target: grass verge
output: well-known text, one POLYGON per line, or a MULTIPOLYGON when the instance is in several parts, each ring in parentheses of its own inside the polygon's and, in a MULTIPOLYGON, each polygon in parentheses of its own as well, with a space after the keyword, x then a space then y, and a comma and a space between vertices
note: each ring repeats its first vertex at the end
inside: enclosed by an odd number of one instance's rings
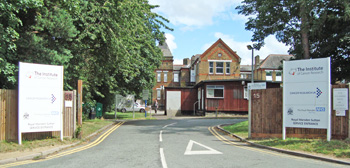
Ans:
POLYGON ((74 143, 80 141, 77 139, 71 139, 65 138, 64 141, 61 141, 59 137, 55 137, 51 138, 38 140, 30 140, 32 141, 24 140, 22 141, 22 145, 20 145, 16 142, 8 142, 4 141, 0 142, 0 153, 10 152, 19 151, 31 150, 36 148, 54 146, 66 145, 74 143))
MULTIPOLYGON (((288 138, 285 140, 274 138, 275 139, 252 140, 251 141, 258 144, 277 148, 290 150, 294 151, 298 151, 321 154, 338 157, 339 158, 350 158, 350 139, 342 140, 334 140, 328 141, 320 139, 308 139, 292 138, 288 138)), ((248 138, 248 121, 244 121, 233 125, 225 126, 222 128, 243 138, 248 138)))
MULTIPOLYGON (((73 139, 68 138, 64 138, 64 141, 61 141, 59 137, 48 137, 47 139, 33 140, 24 140, 22 141, 22 145, 18 145, 18 143, 16 142, 11 142, 1 141, 0 144, 0 153, 4 153, 8 152, 32 150, 36 148, 47 147, 51 147, 71 144, 73 143, 80 142, 81 140, 73 138, 73 139)), ((82 129, 83 133, 83 137, 85 137, 100 129, 114 121, 106 120, 94 119, 96 120, 91 120, 83 121, 83 125, 82 129)))
POLYGON ((84 138, 88 136, 109 124, 113 123, 113 121, 109 120, 93 119, 95 120, 87 120, 83 121, 83 128, 82 126, 83 138, 84 138))
MULTIPOLYGON (((150 118, 150 114, 148 112, 147 114, 147 118, 145 118, 145 113, 137 112, 135 112, 135 118, 133 118, 133 112, 127 112, 123 113, 121 112, 117 112, 117 119, 131 120, 134 119, 155 119, 153 118, 154 117, 150 118)), ((114 119, 115 115, 115 112, 107 112, 104 114, 104 118, 107 119, 114 119)))
POLYGON ((233 125, 224 126, 223 129, 224 129, 239 136, 243 138, 248 138, 248 121, 244 121, 233 125))

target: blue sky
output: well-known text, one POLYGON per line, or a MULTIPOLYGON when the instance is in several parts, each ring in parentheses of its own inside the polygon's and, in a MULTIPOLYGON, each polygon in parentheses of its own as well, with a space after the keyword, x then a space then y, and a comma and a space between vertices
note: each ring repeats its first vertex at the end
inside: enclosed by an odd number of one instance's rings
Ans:
MULTIPOLYGON (((242 15, 238 15, 238 11, 234 8, 240 4, 241 0, 149 0, 149 4, 159 5, 161 6, 153 11, 161 15, 170 20, 168 26, 174 29, 174 31, 169 31, 165 30, 168 44, 174 57, 174 64, 182 64, 182 59, 189 58, 193 55, 197 54, 201 54, 220 38, 234 51, 241 57, 241 65, 251 64, 251 51, 247 49, 247 45, 252 44, 251 39, 253 33, 249 31, 245 30, 245 23, 249 18, 242 15)), ((274 36, 270 36, 265 39, 265 46, 258 51, 254 51, 254 55, 258 55, 263 58, 270 54, 288 54, 289 47, 277 41, 274 36)))

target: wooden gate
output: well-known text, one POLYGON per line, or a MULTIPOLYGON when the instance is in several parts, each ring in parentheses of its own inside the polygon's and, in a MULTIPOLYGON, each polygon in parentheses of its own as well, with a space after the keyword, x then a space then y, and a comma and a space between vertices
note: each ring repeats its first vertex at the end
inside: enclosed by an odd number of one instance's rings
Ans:
MULTIPOLYGON (((252 118, 251 127, 251 134, 252 138, 282 138, 283 106, 283 88, 272 88, 274 89, 258 90, 253 90, 251 95, 252 99, 251 104, 252 102, 251 120, 252 118)), ((331 125, 332 139, 344 139, 348 137, 349 127, 349 110, 346 111, 346 116, 336 116, 334 109, 331 113, 331 125)), ((320 138, 327 139, 327 129, 319 129, 297 128, 287 128, 286 131, 287 137, 310 138, 320 138)), ((348 86, 344 85, 333 85, 332 88, 348 88, 348 86)), ((332 99, 331 103, 334 101, 332 99)), ((333 105, 331 108, 333 109, 333 105)))

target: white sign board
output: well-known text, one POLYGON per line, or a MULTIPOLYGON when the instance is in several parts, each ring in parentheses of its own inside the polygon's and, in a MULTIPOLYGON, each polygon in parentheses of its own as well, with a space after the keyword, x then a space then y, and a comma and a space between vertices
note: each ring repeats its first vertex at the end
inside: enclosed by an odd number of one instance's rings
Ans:
POLYGON ((143 97, 142 95, 143 99, 144 100, 148 100, 149 96, 149 90, 143 90, 142 94, 143 92, 143 97))
POLYGON ((19 62, 19 105, 18 116, 19 134, 26 132, 33 132, 62 131, 62 120, 63 98, 63 66, 58 66, 37 64, 25 63, 19 62))
POLYGON ((336 116, 345 116, 345 111, 348 110, 348 89, 346 88, 334 88, 333 91, 333 110, 337 111, 336 112, 336 116))
POLYGON ((259 82, 255 83, 248 83, 248 90, 255 90, 266 89, 266 82, 259 82))
POLYGON ((330 99, 330 58, 322 58, 320 59, 289 61, 284 61, 283 68, 284 71, 283 76, 283 127, 288 127, 328 129, 330 132, 330 116, 331 118, 330 99))

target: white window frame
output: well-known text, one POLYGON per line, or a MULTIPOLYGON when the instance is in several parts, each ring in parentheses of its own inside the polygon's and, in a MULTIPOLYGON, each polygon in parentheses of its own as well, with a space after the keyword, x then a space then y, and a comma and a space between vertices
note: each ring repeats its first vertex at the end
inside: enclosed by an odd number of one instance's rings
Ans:
POLYGON ((224 85, 207 85, 206 91, 207 93, 207 98, 216 98, 220 99, 224 98, 224 92, 225 88, 224 90, 224 85), (222 90, 222 97, 215 97, 215 90, 222 90))
POLYGON ((244 88, 244 99, 248 99, 249 95, 247 94, 249 93, 246 85, 244 88))
POLYGON ((161 98, 161 88, 157 88, 156 91, 157 89, 157 100, 160 100, 161 98))
POLYGON ((218 74, 224 74, 224 62, 216 62, 215 71, 216 69, 215 73, 218 74), (222 67, 218 67, 218 63, 222 63, 222 67), (219 68, 220 69, 223 71, 219 73, 218 70, 219 68))
POLYGON ((232 62, 232 60, 208 60, 208 62, 232 62))
POLYGON ((230 74, 230 67, 231 63, 229 62, 225 62, 225 67, 226 65, 225 72, 226 74, 230 74), (227 71, 228 71, 228 72, 227 73, 227 71))
POLYGON ((179 82, 179 73, 178 72, 174 72, 174 82, 179 82))
POLYGON ((209 74, 214 74, 214 62, 209 62, 209 74), (212 67, 211 65, 212 63, 212 67))
POLYGON ((265 80, 268 81, 272 81, 272 76, 273 70, 265 70, 265 80), (266 75, 269 73, 270 73, 270 75, 266 75))
POLYGON ((168 74, 167 76, 168 72, 164 72, 163 76, 164 74, 164 82, 167 82, 167 78, 168 74))
POLYGON ((161 82, 161 72, 157 72, 157 82, 161 82))

